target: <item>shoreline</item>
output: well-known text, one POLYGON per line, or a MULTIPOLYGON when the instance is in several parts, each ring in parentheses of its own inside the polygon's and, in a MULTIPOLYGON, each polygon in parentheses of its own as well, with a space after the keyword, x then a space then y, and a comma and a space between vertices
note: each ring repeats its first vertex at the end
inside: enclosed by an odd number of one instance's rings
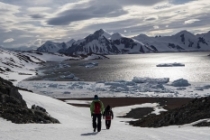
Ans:
MULTIPOLYGON (((104 103, 104 106, 109 105, 113 108, 116 107, 120 107, 134 105, 148 103, 159 103, 160 106, 168 111, 173 109, 178 108, 188 103, 194 99, 195 98, 168 98, 160 97, 156 98, 152 97, 114 97, 113 98, 107 97, 100 97, 102 98, 98 98, 104 103)), ((116 116, 122 118, 127 118, 140 119, 148 115, 155 110, 153 109, 155 108, 144 107, 146 108, 135 108, 126 113, 124 116, 116 116)), ((62 101, 69 100, 74 100, 87 101, 91 101, 94 99, 92 98, 73 98, 69 99, 58 99, 62 101)), ((89 104, 82 104, 70 103, 66 103, 77 107, 89 107, 89 104)))
MULTIPOLYGON (((185 98, 179 97, 175 98, 161 97, 100 97, 99 98, 104 104, 104 106, 109 105, 113 108, 113 107, 117 107, 133 105, 147 103, 159 103, 160 105, 161 106, 168 110, 174 109, 175 108, 180 107, 185 104, 189 102, 195 98, 185 98)), ((92 98, 56 98, 59 100, 63 101, 68 100, 72 100, 91 101, 94 99, 92 98)), ((80 107, 89 107, 89 104, 84 104, 68 103, 68 104, 80 107)))

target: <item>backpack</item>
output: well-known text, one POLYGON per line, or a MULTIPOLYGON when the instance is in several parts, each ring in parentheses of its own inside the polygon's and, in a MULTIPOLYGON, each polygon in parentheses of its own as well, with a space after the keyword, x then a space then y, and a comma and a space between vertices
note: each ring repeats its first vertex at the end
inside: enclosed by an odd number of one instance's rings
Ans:
POLYGON ((101 105, 99 101, 95 101, 97 102, 94 102, 94 113, 96 114, 100 114, 101 112, 101 105))
POLYGON ((111 110, 107 110, 104 114, 106 120, 111 120, 113 115, 111 110))

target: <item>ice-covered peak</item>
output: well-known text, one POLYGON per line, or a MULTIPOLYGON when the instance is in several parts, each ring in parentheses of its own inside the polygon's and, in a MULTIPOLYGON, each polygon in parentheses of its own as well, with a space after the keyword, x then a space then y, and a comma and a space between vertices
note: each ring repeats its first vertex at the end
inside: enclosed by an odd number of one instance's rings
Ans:
POLYGON ((106 32, 102 29, 96 31, 95 30, 94 35, 100 36, 104 34, 106 32))
POLYGON ((210 31, 206 33, 204 33, 204 36, 206 36, 210 37, 210 31))
POLYGON ((104 33, 100 36, 103 36, 108 39, 110 39, 111 35, 108 33, 104 31, 104 33))
POLYGON ((117 40, 122 38, 122 35, 118 33, 115 33, 111 35, 111 40, 117 40))
POLYGON ((110 38, 110 35, 102 29, 96 31, 92 34, 91 34, 84 39, 89 42, 91 41, 100 39, 104 37, 109 38, 110 38))
POLYGON ((75 41, 76 40, 72 39, 70 40, 66 43, 69 48, 75 41))
POLYGON ((181 35, 194 36, 192 33, 186 30, 182 30, 184 31, 181 31, 174 35, 177 36, 177 35, 180 36, 181 35))
POLYGON ((191 41, 191 42, 195 40, 196 40, 196 36, 193 34, 185 30, 182 31, 178 33, 171 37, 174 38, 176 41, 177 39, 183 43, 181 44, 185 44, 189 41, 191 41))
POLYGON ((144 39, 150 38, 145 34, 139 34, 138 36, 134 36, 133 39, 142 40, 146 40, 144 39))
POLYGON ((45 42, 44 45, 54 44, 54 42, 49 40, 45 42))
POLYGON ((94 35, 98 36, 99 37, 103 36, 107 38, 110 38, 110 34, 105 31, 102 29, 99 30, 95 32, 94 31, 94 35))
POLYGON ((136 36, 137 37, 149 37, 145 34, 138 34, 140 35, 136 36))
POLYGON ((102 29, 100 29, 97 31, 95 32, 99 32, 103 33, 106 32, 102 29))

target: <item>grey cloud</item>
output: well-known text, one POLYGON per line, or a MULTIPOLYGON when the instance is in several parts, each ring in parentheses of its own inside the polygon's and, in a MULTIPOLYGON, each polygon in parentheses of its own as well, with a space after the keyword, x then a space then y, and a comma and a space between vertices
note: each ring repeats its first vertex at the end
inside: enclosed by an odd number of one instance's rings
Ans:
POLYGON ((93 0, 86 3, 80 4, 76 4, 75 7, 79 7, 77 8, 71 9, 64 11, 60 13, 55 17, 48 20, 47 23, 51 25, 67 25, 71 23, 71 22, 78 21, 87 20, 92 18, 109 17, 115 17, 129 13, 127 11, 123 10, 123 7, 127 5, 137 5, 150 6, 160 2, 167 1, 165 0, 121 0, 114 0, 116 1, 110 0, 103 1, 101 0, 93 0), (87 7, 85 8, 79 8, 80 7, 87 7))
POLYGON ((167 1, 165 0, 118 0, 119 2, 120 3, 126 5, 141 5, 148 6, 156 4, 160 2, 167 1))
MULTIPOLYGON (((90 32, 92 32, 101 28, 105 29, 106 31, 113 32, 118 32, 127 35, 134 35, 138 34, 143 33, 147 34, 153 31, 154 31, 154 30, 153 26, 156 25, 155 22, 151 22, 147 23, 147 22, 140 24, 142 25, 136 25, 142 22, 142 19, 130 19, 128 20, 119 21, 115 22, 112 22, 100 24, 93 24, 84 28, 84 29, 81 30, 86 30, 90 32), (128 32, 124 32, 125 29, 128 32)), ((187 30, 192 31, 196 29, 202 29, 207 28, 209 27, 208 23, 210 23, 210 19, 208 18, 210 15, 210 14, 203 15, 201 14, 193 17, 191 18, 199 18, 200 21, 199 22, 195 22, 191 24, 186 25, 185 26, 184 21, 189 20, 189 18, 186 18, 178 20, 173 20, 173 17, 167 16, 169 17, 160 18, 162 17, 159 18, 157 24, 160 27, 156 31, 163 31, 163 35, 165 34, 164 31, 170 29, 168 30, 172 29, 170 34, 170 32, 166 33, 169 35, 175 32, 179 32, 181 30, 187 30), (171 28, 166 28, 166 26, 167 25, 171 28), (168 20, 167 21, 167 22, 164 21, 168 20)), ((205 31, 208 32, 208 31, 209 30, 205 31)))
POLYGON ((151 21, 156 20, 156 18, 146 18, 145 21, 151 21))
POLYGON ((138 25, 138 26, 136 25, 143 21, 141 20, 143 19, 139 19, 135 18, 137 19, 131 19, 120 21, 105 23, 97 24, 93 24, 82 29, 82 31, 86 31, 87 32, 86 36, 87 35, 101 28, 106 30, 107 31, 111 33, 112 32, 117 32, 125 35, 129 35, 140 34, 142 32, 146 32, 154 29, 152 24, 138 25), (128 32, 124 32, 125 29, 128 32))
POLYGON ((16 5, 22 7, 26 8, 25 9, 29 7, 38 7, 36 6, 40 7, 39 6, 43 7, 43 6, 45 7, 56 8, 61 6, 65 4, 77 1, 78 0, 0 0, 0 2, 7 3, 7 4, 16 5))
POLYGON ((173 4, 182 4, 194 1, 198 1, 196 0, 171 0, 169 1, 173 4))
POLYGON ((25 1, 23 0, 17 0, 19 1, 15 0, 0 0, 0 2, 11 4, 16 5, 22 4, 21 3, 25 1))
POLYGON ((134 26, 135 28, 136 24, 137 24, 141 22, 141 20, 139 19, 126 19, 128 20, 118 21, 106 23, 94 24, 93 24, 85 27, 84 30, 89 29, 93 30, 97 30, 101 28, 106 29, 112 30, 117 29, 121 29, 126 27, 127 26, 134 26))
MULTIPOLYGON (((100 21, 104 17, 113 17, 112 19, 118 16, 122 15, 127 14, 127 11, 123 10, 123 7, 127 5, 133 5, 152 6, 160 2, 166 1, 170 1, 172 4, 159 5, 159 7, 152 7, 157 9, 156 12, 151 15, 145 11, 147 18, 143 17, 143 15, 138 19, 135 17, 127 16, 132 19, 128 19, 114 22, 104 23, 99 24, 93 23, 89 26, 85 26, 80 32, 74 30, 74 25, 66 26, 64 30, 67 32, 66 39, 69 37, 80 39, 101 28, 105 29, 109 32, 118 32, 127 35, 134 35, 142 33, 148 34, 154 31, 158 31, 163 34, 165 30, 169 30, 168 34, 173 34, 174 30, 176 32, 182 30, 200 30, 209 29, 210 17, 206 10, 202 11, 198 13, 204 12, 201 14, 194 14, 186 10, 181 12, 182 8, 174 9, 172 8, 168 10, 168 13, 172 13, 179 10, 181 11, 172 16, 166 12, 163 15, 160 9, 167 7, 173 7, 172 3, 173 4, 181 4, 193 1, 194 0, 108 0, 104 1, 100 0, 92 0, 81 5, 78 4, 74 6, 74 9, 68 9, 57 14, 54 18, 50 19, 45 19, 42 11, 26 11, 26 9, 38 5, 33 5, 35 2, 40 1, 39 5, 46 7, 50 7, 50 11, 45 11, 46 16, 53 13, 58 13, 57 8, 71 2, 71 0, 64 0, 60 1, 56 0, 47 0, 45 1, 41 0, 32 1, 26 0, 0 0, 6 3, 15 5, 19 5, 12 13, 14 16, 19 17, 9 20, 4 20, 0 22, 1 27, 0 28, 0 44, 3 44, 3 41, 10 38, 12 38, 16 41, 5 44, 9 47, 15 47, 28 44, 33 41, 36 45, 40 44, 39 40, 35 42, 37 33, 35 29, 38 27, 42 28, 53 25, 67 25, 75 21, 80 21, 87 20, 93 18, 101 18, 100 21), (199 22, 195 22, 191 24, 185 25, 184 22, 191 19, 199 19, 199 22), (43 4, 47 2, 46 1, 51 1, 53 5, 43 4), (154 30, 153 26, 158 25, 160 29, 154 30), (42 20, 47 20, 48 25, 43 24, 42 20), (44 19, 38 20, 33 20, 29 18, 30 17, 35 19, 40 18, 44 19), (7 32, 6 33, 6 29, 9 31, 9 29, 13 31, 7 32), (166 28, 166 25, 169 25, 169 28, 166 28), (159 17, 155 18, 156 14, 159 17), (14 29, 23 29, 21 30, 16 30, 14 29), (31 25, 28 27, 26 26, 31 25)), ((1 9, 0 12, 3 15, 14 9, 12 7, 7 9, 1 9)), ((39 38, 46 40, 47 35, 44 31, 39 38)), ((206 4, 206 9, 209 7, 206 4)), ((69 6, 65 6, 66 9, 69 6)), ((79 0, 72 0, 75 1, 79 0)))
POLYGON ((32 37, 36 35, 31 34, 26 31, 23 31, 14 29, 10 32, 1 32, 4 30, 0 29, 0 36, 1 36, 0 40, 0 44, 4 44, 5 47, 15 47, 25 44, 29 41, 34 40, 34 38, 35 37, 32 37), (9 38, 12 38, 16 41, 14 42, 9 42, 6 44, 3 42, 9 38), (22 37, 20 36, 25 36, 27 35, 31 35, 31 37, 22 37))
POLYGON ((34 15, 30 15, 30 17, 35 19, 44 18, 45 16, 46 15, 36 14, 32 14, 34 15))
POLYGON ((93 18, 106 17, 114 17, 122 15, 127 13, 127 11, 125 11, 120 7, 113 5, 114 6, 106 5, 93 5, 86 8, 80 9, 73 9, 67 10, 59 14, 58 16, 47 21, 48 24, 53 25, 67 25, 72 22, 77 21, 85 20, 93 18))
MULTIPOLYGON (((20 5, 18 6, 29 5, 34 6, 36 3, 36 1, 26 0, 0 0, 0 2, 6 3, 14 5, 20 5)), ((37 2, 37 4, 38 4, 38 3, 37 2)))

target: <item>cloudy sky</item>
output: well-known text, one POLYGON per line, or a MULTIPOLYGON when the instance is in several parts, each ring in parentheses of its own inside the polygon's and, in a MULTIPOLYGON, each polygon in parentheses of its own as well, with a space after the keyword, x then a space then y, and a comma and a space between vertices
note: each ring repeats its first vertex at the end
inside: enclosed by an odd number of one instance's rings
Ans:
POLYGON ((53 40, 58 42, 67 41, 73 38, 78 39, 83 38, 89 34, 101 28, 110 33, 118 32, 126 36, 132 36, 143 33, 149 35, 171 35, 182 30, 187 30, 196 33, 201 33, 210 31, 210 0, 0 0, 0 12, 1 16, 0 21, 0 46, 8 47, 31 46, 39 46, 47 40, 53 40))

